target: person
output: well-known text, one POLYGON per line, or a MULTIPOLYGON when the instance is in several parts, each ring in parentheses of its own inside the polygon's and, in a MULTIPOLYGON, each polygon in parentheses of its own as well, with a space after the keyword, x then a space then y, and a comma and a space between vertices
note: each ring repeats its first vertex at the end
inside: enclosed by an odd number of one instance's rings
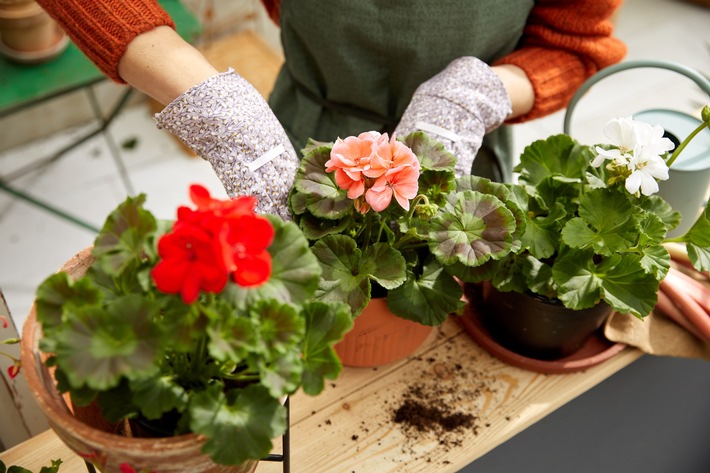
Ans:
POLYGON ((418 128, 432 134, 458 157, 457 174, 473 173, 505 181, 511 177, 510 130, 508 126, 541 117, 563 108, 583 81, 601 69, 624 59, 626 46, 613 35, 612 17, 622 0, 385 0, 261 0, 271 19, 279 25, 285 61, 267 104, 251 85, 233 71, 217 71, 198 50, 179 37, 170 18, 156 0, 36 0, 64 29, 78 47, 113 81, 127 83, 167 106, 156 116, 157 126, 173 133, 211 164, 230 196, 250 194, 259 198, 259 210, 290 217, 285 202, 299 162, 295 150, 303 147, 309 138, 327 142, 373 129, 402 136, 418 128))

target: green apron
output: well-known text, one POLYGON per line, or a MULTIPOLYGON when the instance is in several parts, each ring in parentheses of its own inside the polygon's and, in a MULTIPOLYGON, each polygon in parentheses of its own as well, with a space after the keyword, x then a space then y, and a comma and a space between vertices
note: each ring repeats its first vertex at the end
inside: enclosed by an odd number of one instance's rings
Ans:
MULTIPOLYGON (((309 138, 328 142, 370 130, 393 132, 418 85, 444 69, 453 59, 463 56, 474 56, 489 63, 514 50, 521 34, 534 0, 282 0, 280 16, 282 44, 286 60, 277 80, 269 102, 297 150, 302 149, 309 138)), ((510 133, 505 126, 486 136, 474 163, 473 173, 501 180, 510 180, 510 133)))

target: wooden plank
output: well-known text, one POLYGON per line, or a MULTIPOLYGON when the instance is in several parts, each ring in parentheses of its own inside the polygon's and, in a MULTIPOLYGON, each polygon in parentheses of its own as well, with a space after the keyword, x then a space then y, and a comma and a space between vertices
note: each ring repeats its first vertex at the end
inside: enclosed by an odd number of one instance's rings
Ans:
MULTIPOLYGON (((348 368, 316 398, 297 393, 291 398, 291 469, 295 472, 324 473, 455 472, 642 356, 640 351, 628 348, 613 358, 584 372, 558 375, 544 375, 512 367, 491 356, 474 343, 455 320, 451 319, 435 331, 419 352, 409 359, 376 369, 348 368), (420 399, 434 407, 455 406, 454 410, 473 419, 472 425, 457 431, 437 431, 419 432, 393 420, 393 415, 407 397, 415 399, 417 392, 420 399)), ((0 455, 3 460, 19 462, 29 469, 38 469, 56 457, 65 460, 62 473, 83 473, 85 469, 80 459, 65 447, 52 432, 48 431, 0 455)), ((256 473, 277 473, 282 471, 282 464, 275 462, 261 462, 256 473)), ((275 452, 281 452, 280 441, 275 441, 275 452)))

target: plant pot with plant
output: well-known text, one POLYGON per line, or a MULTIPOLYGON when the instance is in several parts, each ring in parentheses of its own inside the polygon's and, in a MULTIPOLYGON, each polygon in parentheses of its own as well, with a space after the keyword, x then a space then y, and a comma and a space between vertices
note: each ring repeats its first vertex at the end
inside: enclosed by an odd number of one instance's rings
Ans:
POLYGON ((522 210, 520 250, 468 271, 462 278, 468 283, 485 283, 480 287, 467 287, 472 305, 465 324, 473 335, 481 336, 471 317, 479 317, 490 334, 507 349, 536 359, 557 359, 574 353, 592 336, 612 311, 644 319, 658 302, 659 286, 669 272, 671 258, 664 244, 672 241, 685 243, 691 261, 697 270, 707 270, 710 265, 710 211, 707 206, 695 223, 681 236, 668 238, 667 233, 678 225, 681 216, 658 194, 658 181, 668 179, 668 169, 697 133, 707 133, 710 122, 710 106, 702 111, 702 123, 675 149, 662 128, 628 118, 612 119, 603 130, 612 143, 595 146, 581 145, 564 133, 537 141, 526 147, 515 170, 519 175, 518 183, 507 185, 514 200, 522 210), (581 323, 579 316, 593 308, 591 316, 590 323, 581 323), (581 332, 573 335, 563 330, 574 324, 581 332), (560 318, 552 315, 566 310, 570 312, 560 318), (543 304, 542 308, 527 309, 532 304, 543 304))
POLYGON ((22 366, 30 387, 54 430, 69 447, 104 472, 146 471, 175 472, 248 472, 272 450, 272 439, 282 435, 287 427, 286 397, 301 387, 306 394, 316 395, 324 388, 324 378, 336 378, 341 365, 332 347, 352 325, 349 308, 343 303, 312 301, 322 271, 297 226, 276 217, 255 215, 255 198, 243 197, 228 201, 215 200, 199 185, 189 189, 194 208, 181 207, 174 222, 159 221, 144 208, 145 195, 130 197, 109 216, 91 248, 80 253, 38 287, 36 303, 23 329, 22 366), (140 431, 149 438, 135 438, 140 431))
POLYGON ((316 297, 320 301, 347 301, 355 318, 355 326, 335 348, 346 366, 376 366, 407 357, 424 342, 432 327, 443 323, 450 314, 461 314, 463 307, 462 288, 457 276, 469 269, 503 257, 516 247, 516 216, 518 209, 504 186, 476 176, 454 177, 456 157, 422 131, 400 139, 376 132, 366 132, 329 143, 310 142, 306 148, 289 200, 294 219, 311 242, 313 251, 323 270, 316 297), (381 314, 379 307, 392 313, 381 314))

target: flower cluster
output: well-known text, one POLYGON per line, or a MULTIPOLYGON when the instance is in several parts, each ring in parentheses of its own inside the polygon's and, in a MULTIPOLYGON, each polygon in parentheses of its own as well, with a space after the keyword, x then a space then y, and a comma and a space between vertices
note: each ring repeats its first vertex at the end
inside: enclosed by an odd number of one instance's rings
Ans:
MULTIPOLYGON (((191 432, 207 438, 202 450, 219 464, 238 465, 247 460, 265 457, 271 450, 272 440, 285 432, 288 417, 282 400, 300 388, 308 395, 316 395, 324 388, 324 379, 334 379, 342 369, 333 346, 353 324, 348 306, 340 302, 326 303, 312 300, 322 272, 306 241, 296 225, 271 215, 255 215, 255 199, 247 197, 224 201, 212 198, 203 186, 190 187, 192 207, 179 207, 175 222, 160 221, 144 208, 145 196, 129 197, 108 217, 91 250, 88 272, 71 275, 61 272, 47 278, 37 290, 36 313, 43 332, 39 348, 48 354, 60 392, 68 392, 77 406, 96 402, 108 421, 138 421, 144 430, 158 425, 171 436, 191 432)), ((83 455, 117 464, 124 460, 104 451, 89 451, 83 455)), ((121 465, 122 471, 133 471, 130 465, 121 465)))
POLYGON ((340 188, 348 191, 347 196, 355 201, 354 205, 359 212, 365 213, 371 208, 375 211, 380 212, 388 207, 393 196, 402 208, 409 211, 409 201, 417 195, 420 166, 419 161, 410 148, 395 139, 395 135, 389 140, 388 135, 376 132, 364 132, 359 135, 336 140, 333 146, 330 159, 325 163, 327 172, 335 172, 335 180, 340 188))
POLYGON ((598 156, 592 161, 592 166, 599 167, 606 160, 612 161, 607 166, 612 180, 624 180, 626 190, 633 194, 640 192, 647 197, 659 191, 658 180, 667 180, 669 176, 668 172, 669 166, 664 159, 665 154, 674 148, 673 142, 668 138, 664 137, 664 131, 662 127, 635 120, 630 117, 612 119, 604 128, 604 133, 611 141, 612 147, 605 148, 600 146, 595 147, 598 156))
POLYGON ((463 311, 462 290, 456 276, 491 259, 499 259, 513 249, 515 217, 509 205, 508 192, 503 185, 475 176, 455 177, 454 168, 457 158, 425 133, 416 132, 400 139, 372 131, 326 143, 310 142, 305 150, 289 201, 294 218, 309 241, 323 271, 316 298, 323 301, 347 301, 356 317, 373 297, 386 297, 388 308, 398 316, 427 325, 439 325, 451 314, 463 311))
POLYGON ((274 237, 274 231, 267 219, 255 214, 256 199, 247 196, 228 201, 214 200, 203 186, 193 185, 190 189, 191 198, 197 208, 180 207, 172 231, 162 236, 158 244, 158 253, 161 259, 151 273, 158 289, 166 293, 180 293, 185 304, 196 302, 200 291, 217 293, 224 289, 230 273, 236 283, 244 287, 257 286, 268 280, 271 269, 271 257, 267 250, 274 237))

